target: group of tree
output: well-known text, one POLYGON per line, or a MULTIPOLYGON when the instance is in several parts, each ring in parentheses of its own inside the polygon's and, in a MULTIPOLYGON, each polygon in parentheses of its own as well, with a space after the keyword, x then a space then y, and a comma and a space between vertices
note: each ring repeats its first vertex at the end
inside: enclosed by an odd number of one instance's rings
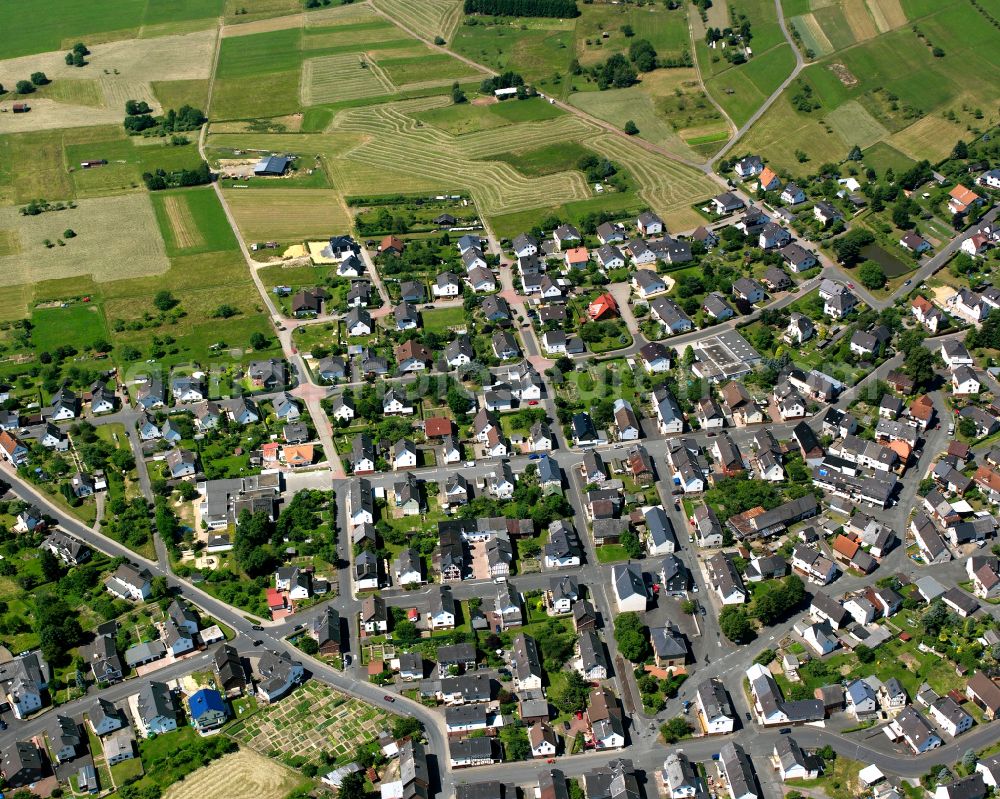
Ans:
POLYGON ((165 135, 172 133, 196 130, 208 120, 202 111, 189 105, 184 105, 177 109, 170 109, 162 116, 154 116, 149 105, 143 101, 128 100, 125 104, 124 128, 129 135, 146 134, 165 135))
POLYGON ((773 587, 768 591, 760 593, 754 600, 752 608, 754 617, 764 625, 770 626, 786 618, 801 605, 806 597, 805 588, 801 579, 795 575, 789 575, 781 581, 780 587, 773 587))
POLYGON ((614 636, 620 654, 628 660, 634 663, 642 662, 649 656, 650 648, 645 626, 637 613, 633 612, 626 612, 618 615, 614 621, 614 636))
POLYGON ((862 263, 858 269, 858 278, 865 287, 871 290, 880 289, 886 284, 886 276, 884 270, 877 262, 871 260, 867 260, 862 263))
POLYGON ((861 257, 861 250, 866 246, 874 242, 875 238, 872 232, 864 228, 856 227, 833 241, 833 248, 839 262, 845 265, 851 266, 857 263, 861 257))
POLYGON ((752 640, 756 635, 752 621, 743 607, 732 605, 726 605, 719 614, 718 620, 721 632, 733 643, 744 644, 752 640))
POLYGON ((78 42, 73 47, 65 56, 65 63, 69 66, 83 67, 88 63, 84 58, 91 53, 83 42, 78 42))
POLYGON ((203 185, 213 182, 213 176, 207 162, 201 161, 198 167, 194 169, 182 169, 169 172, 162 168, 158 168, 153 172, 144 172, 142 178, 147 188, 152 191, 162 190, 170 188, 203 185))
POLYGON ((524 86, 525 82, 522 76, 518 73, 512 71, 508 71, 503 73, 484 79, 480 85, 480 92, 483 94, 491 94, 500 89, 513 88, 524 86))
MULTIPOLYGON (((901 333, 897 341, 897 350, 903 354, 904 358, 902 370, 914 381, 916 390, 929 390, 935 383, 937 379, 935 368, 935 357, 931 350, 924 346, 925 334, 919 329, 910 329, 901 333)), ((975 343, 970 342, 969 338, 980 332, 971 328, 965 342, 969 347, 976 347, 975 343)), ((983 326, 985 328, 988 318, 983 326)))
POLYGON ((598 85, 599 89, 604 90, 611 88, 626 88, 636 83, 638 79, 638 71, 635 65, 622 53, 616 53, 609 57, 605 62, 594 65, 590 70, 590 74, 598 85))
MULTIPOLYGON (((37 71, 31 74, 30 80, 21 80, 16 82, 15 87, 15 92, 20 95, 26 95, 34 92, 37 87, 44 86, 50 82, 44 72, 37 71)), ((0 84, 0 94, 4 93, 3 87, 0 84)))
POLYGON ((63 598, 49 593, 36 596, 34 613, 35 631, 39 637, 42 656, 48 662, 54 664, 64 663, 69 652, 81 643, 83 632, 77 614, 71 611, 63 598))
POLYGON ((581 14, 574 0, 464 0, 464 13, 500 16, 567 18, 575 18, 581 14))

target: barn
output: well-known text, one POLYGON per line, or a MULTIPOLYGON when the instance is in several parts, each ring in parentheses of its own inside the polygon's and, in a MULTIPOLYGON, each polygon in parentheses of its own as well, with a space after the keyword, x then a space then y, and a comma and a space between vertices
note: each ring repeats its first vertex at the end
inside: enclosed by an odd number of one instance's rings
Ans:
POLYGON ((254 172, 255 176, 283 176, 288 169, 291 159, 285 156, 271 156, 261 159, 254 167, 254 172))

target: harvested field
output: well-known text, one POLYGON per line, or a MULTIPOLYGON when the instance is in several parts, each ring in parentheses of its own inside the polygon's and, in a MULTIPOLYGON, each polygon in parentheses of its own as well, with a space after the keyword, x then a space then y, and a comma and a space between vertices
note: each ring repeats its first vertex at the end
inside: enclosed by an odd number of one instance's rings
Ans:
POLYGON ((21 251, 21 246, 20 237, 17 231, 12 229, 0 229, 0 257, 11 255, 18 255, 21 251))
POLYGON ((861 104, 854 100, 850 100, 828 114, 825 119, 848 148, 856 144, 862 148, 866 148, 890 135, 888 129, 868 112, 861 104))
POLYGON ((935 115, 928 115, 901 131, 889 137, 888 142, 894 147, 916 160, 926 159, 936 162, 946 158, 957 140, 967 134, 964 126, 935 115))
POLYGON ((303 13, 295 14, 226 25, 223 29, 222 34, 223 38, 229 38, 276 31, 302 28, 306 15, 303 13))
POLYGON ((465 63, 449 55, 438 53, 430 53, 412 57, 380 60, 379 65, 391 83, 401 86, 405 84, 416 84, 429 81, 438 81, 446 79, 465 79, 482 77, 482 73, 472 68, 465 63))
POLYGON ((791 22, 801 36, 806 47, 813 50, 819 56, 827 55, 833 52, 834 48, 826 34, 817 21, 813 12, 791 18, 791 22))
POLYGON ((473 191, 484 213, 495 214, 548 206, 590 196, 588 185, 579 172, 567 172, 531 179, 522 176, 508 164, 473 160, 491 148, 509 150, 511 141, 517 141, 526 147, 550 143, 546 130, 563 121, 506 128, 504 133, 489 131, 467 137, 453 137, 429 126, 417 127, 416 121, 405 113, 404 109, 421 110, 427 107, 426 103, 414 102, 343 111, 334 120, 333 129, 361 133, 368 139, 344 155, 347 161, 366 163, 380 170, 385 163, 405 164, 409 171, 440 185, 444 176, 448 176, 453 185, 457 183, 473 191), (522 128, 540 139, 537 143, 519 135, 522 128), (467 138, 479 147, 473 149, 467 138))
POLYGON ((302 49, 307 51, 313 49, 357 47, 359 43, 364 43, 366 49, 370 43, 393 41, 402 39, 404 35, 399 28, 386 21, 379 19, 328 28, 306 29, 303 34, 302 49))
POLYGON ((337 758, 354 753, 359 746, 368 742, 392 719, 385 712, 325 685, 313 681, 305 684, 279 703, 268 706, 230 729, 230 734, 244 744, 260 752, 278 751, 283 755, 300 756, 316 763, 321 752, 332 751, 337 758))
POLYGON ((879 31, 883 33, 906 24, 907 18, 899 0, 867 0, 868 7, 879 31))
POLYGON ((253 241, 275 240, 284 241, 301 241, 307 238, 328 235, 335 231, 348 229, 351 224, 351 219, 337 191, 318 189, 257 189, 245 190, 231 189, 224 194, 244 238, 253 241))
POLYGON ((243 750, 226 756, 190 774, 182 781, 171 786, 164 795, 165 799, 231 799, 235 796, 252 796, 258 799, 283 799, 298 785, 303 782, 303 778, 290 769, 254 751, 243 750))
POLYGON ((120 119, 124 119, 124 107, 127 100, 145 101, 153 110, 155 114, 163 112, 149 82, 137 81, 120 76, 107 75, 100 78, 100 85, 104 99, 104 104, 107 109, 117 113, 120 119))
POLYGON ((28 114, 9 114, 9 108, 13 101, 0 102, 0 108, 8 109, 8 113, 0 114, 0 134, 27 132, 110 124, 120 124, 124 115, 122 110, 116 110, 64 103, 45 99, 28 100, 31 110, 28 114))
POLYGON ((301 98, 304 105, 312 105, 373 97, 395 93, 396 87, 375 63, 363 54, 349 53, 308 59, 302 65, 301 98))
POLYGON ((150 85, 158 105, 164 108, 179 108, 186 104, 197 108, 206 109, 208 100, 208 87, 209 81, 205 78, 195 80, 163 81, 152 81, 150 85))
POLYGON ((96 107, 101 107, 105 104, 99 81, 87 78, 76 78, 55 81, 40 88, 27 99, 29 103, 33 100, 44 99, 52 100, 57 102, 96 107))
POLYGON ((191 212, 190 208, 183 195, 170 195, 164 199, 164 208, 168 217, 174 241, 177 247, 183 249, 196 247, 204 245, 204 240, 191 212))
POLYGON ((349 25, 361 22, 370 21, 377 18, 376 12, 366 4, 350 3, 313 10, 306 14, 306 31, 311 28, 332 26, 349 25))
POLYGON ((588 146, 610 159, 626 165, 629 172, 635 176, 639 186, 639 195, 658 213, 663 216, 671 230, 686 230, 701 224, 699 216, 690 208, 691 204, 716 193, 717 185, 703 174, 661 155, 646 150, 612 134, 604 134, 586 142, 588 146))
POLYGON ((875 24, 864 0, 844 0, 843 7, 845 17, 857 41, 864 41, 878 35, 879 31, 875 24))
POLYGON ((462 17, 462 3, 458 0, 376 0, 374 5, 404 27, 412 30, 425 39, 432 40, 438 35, 449 42, 462 17))
POLYGON ((89 274, 97 283, 166 272, 169 264, 149 197, 145 193, 120 196, 81 200, 76 208, 43 213, 35 216, 22 216, 16 207, 0 208, 0 229, 16 231, 22 245, 19 253, 0 257, 0 285, 6 286, 89 274), (66 241, 65 246, 45 247, 44 240, 57 241, 69 227, 78 235, 66 241))

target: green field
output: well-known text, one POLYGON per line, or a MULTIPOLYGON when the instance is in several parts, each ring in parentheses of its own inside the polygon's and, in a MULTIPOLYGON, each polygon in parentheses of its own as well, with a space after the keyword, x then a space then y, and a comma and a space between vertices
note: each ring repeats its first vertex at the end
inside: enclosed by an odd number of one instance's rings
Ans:
POLYGON ((62 49, 84 38, 89 44, 135 37, 142 26, 220 17, 225 0, 177 0, 168 4, 154 0, 61 0, 43 14, 24 13, 24 5, 16 0, 0 0, 0 19, 4 19, 4 35, 0 44, 0 59, 62 49))
POLYGON ((461 305, 460 306, 423 311, 421 315, 424 329, 431 332, 446 332, 451 328, 465 325, 465 312, 461 305))
POLYGON ((221 251, 235 251, 237 244, 229 223, 214 191, 209 186, 190 189, 180 189, 155 193, 151 195, 157 219, 169 257, 221 251))
MULTIPOLYGON (((793 173, 810 172, 810 164, 842 159, 853 144, 870 147, 884 143, 892 150, 874 150, 892 161, 926 158, 936 161, 945 156, 959 137, 968 136, 969 127, 984 129, 997 120, 996 102, 1000 99, 1000 34, 972 6, 954 1, 934 8, 918 0, 903 0, 901 9, 893 12, 891 3, 878 0, 876 22, 898 22, 903 12, 925 36, 944 51, 944 57, 934 57, 929 47, 907 26, 895 28, 822 59, 804 69, 782 97, 748 132, 745 146, 793 173), (821 107, 807 114, 794 109, 788 98, 801 91, 799 80, 810 87, 821 107), (810 159, 803 166, 792 156, 797 149, 810 159), (971 110, 981 107, 988 116, 976 121, 971 110), (976 91, 969 90, 968 74, 976 74, 976 91), (956 114, 955 122, 942 118, 947 110, 956 114)), ((833 43, 838 34, 833 26, 828 33, 833 43)))
POLYGON ((91 344, 108 338, 108 331, 100 308, 93 303, 72 305, 66 308, 39 308, 34 310, 31 316, 31 320, 34 327, 32 338, 34 345, 41 351, 52 351, 69 341, 78 346, 91 344))
POLYGON ((414 117, 422 122, 432 125, 452 135, 458 135, 503 127, 520 122, 539 121, 554 119, 566 113, 538 98, 516 101, 509 101, 484 105, 474 105, 470 103, 444 105, 413 113, 414 117))

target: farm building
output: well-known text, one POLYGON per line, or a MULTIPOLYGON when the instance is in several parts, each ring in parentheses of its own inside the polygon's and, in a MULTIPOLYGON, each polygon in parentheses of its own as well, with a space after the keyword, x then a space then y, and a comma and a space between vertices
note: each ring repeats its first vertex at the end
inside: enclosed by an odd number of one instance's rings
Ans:
POLYGON ((288 169, 291 159, 285 156, 270 156, 259 161, 254 168, 254 172, 255 176, 283 176, 288 169))

